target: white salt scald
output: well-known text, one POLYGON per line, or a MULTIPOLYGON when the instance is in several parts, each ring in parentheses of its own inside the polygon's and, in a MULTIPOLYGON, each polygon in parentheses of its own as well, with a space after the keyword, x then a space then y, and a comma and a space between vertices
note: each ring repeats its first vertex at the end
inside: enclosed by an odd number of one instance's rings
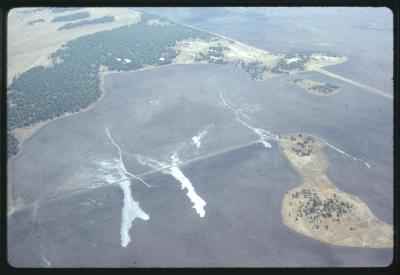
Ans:
POLYGON ((166 163, 157 161, 148 157, 143 156, 139 155, 136 155, 137 161, 142 164, 149 166, 154 169, 159 170, 166 174, 172 175, 177 181, 181 183, 181 189, 188 189, 186 194, 192 203, 194 204, 193 207, 196 211, 196 212, 200 217, 204 217, 206 212, 204 209, 206 202, 196 193, 194 188, 191 182, 183 173, 179 167, 180 161, 177 153, 174 153, 171 157, 171 164, 166 163))
POLYGON ((203 139, 207 133, 207 131, 205 130, 203 131, 201 131, 197 136, 193 136, 192 139, 193 144, 198 148, 200 148, 201 144, 201 139, 203 139))
POLYGON ((206 204, 206 202, 196 193, 194 188, 192 184, 189 179, 185 176, 178 166, 177 166, 179 162, 179 159, 176 153, 174 153, 171 158, 172 160, 172 165, 173 165, 170 169, 170 174, 177 180, 181 183, 181 188, 182 190, 186 188, 187 189, 187 193, 186 194, 193 204, 193 208, 196 209, 197 214, 201 217, 205 217, 205 212, 204 208, 206 204))
POLYGON ((133 221, 137 218, 144 220, 149 220, 150 217, 139 207, 139 203, 133 200, 130 187, 130 183, 129 179, 121 182, 119 184, 124 194, 124 200, 122 212, 121 233, 121 246, 125 247, 131 242, 131 238, 129 232, 132 226, 133 221))
MULTIPOLYGON (((121 222, 121 228, 120 232, 121 236, 121 246, 125 247, 131 242, 131 238, 129 232, 132 226, 133 221, 138 218, 144 220, 148 220, 150 217, 139 207, 139 203, 133 200, 131 191, 130 186, 130 179, 126 175, 134 176, 133 177, 140 180, 148 186, 148 184, 138 177, 128 172, 122 160, 122 151, 117 143, 113 140, 107 126, 106 128, 106 132, 109 139, 113 145, 117 147, 119 154, 119 159, 110 162, 110 168, 114 170, 114 176, 116 173, 116 178, 110 177, 105 179, 116 179, 120 180, 119 185, 122 190, 124 195, 121 222)), ((106 164, 106 161, 101 164, 106 164)), ((115 181, 111 182, 114 183, 115 181)))

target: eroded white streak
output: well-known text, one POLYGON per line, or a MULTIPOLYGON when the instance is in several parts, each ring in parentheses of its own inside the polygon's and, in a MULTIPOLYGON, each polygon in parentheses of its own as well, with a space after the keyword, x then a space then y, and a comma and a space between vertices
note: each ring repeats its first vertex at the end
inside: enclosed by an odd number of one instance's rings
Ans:
POLYGON ((160 162, 151 158, 139 155, 135 155, 139 163, 149 166, 154 169, 158 169, 164 173, 172 176, 181 183, 181 189, 188 189, 186 194, 192 203, 194 204, 193 207, 196 211, 196 212, 200 217, 204 217, 206 213, 204 209, 206 203, 195 191, 195 189, 190 181, 183 173, 179 167, 180 163, 177 153, 174 153, 171 157, 171 164, 166 163, 164 162, 160 162))
POLYGON ((51 267, 52 264, 51 263, 46 257, 44 254, 41 254, 41 258, 46 267, 51 267))
MULTIPOLYGON (((122 213, 121 228, 121 246, 126 247, 131 241, 130 237, 129 232, 132 226, 133 221, 137 218, 144 220, 148 220, 150 217, 139 207, 139 203, 133 200, 131 191, 130 186, 130 179, 126 176, 127 174, 144 182, 143 180, 127 171, 122 160, 122 152, 119 145, 113 140, 107 126, 106 128, 107 135, 112 143, 117 147, 119 154, 119 162, 114 162, 115 167, 118 172, 120 180, 119 185, 123 192, 124 197, 122 213)), ((114 181, 113 176, 106 179, 114 181)), ((145 186, 149 186, 147 182, 145 186)))
POLYGON ((150 217, 139 207, 139 203, 133 200, 130 187, 130 183, 129 179, 125 181, 123 181, 119 184, 123 191, 124 195, 124 205, 122 211, 121 234, 121 246, 126 247, 131 241, 130 237, 129 232, 132 226, 133 221, 137 218, 144 220, 148 220, 150 217))
POLYGON ((235 108, 226 102, 221 91, 220 94, 221 101, 223 102, 224 106, 225 106, 234 112, 236 117, 236 120, 247 128, 251 130, 255 133, 260 137, 259 141, 263 144, 265 148, 271 148, 271 145, 267 140, 271 138, 271 136, 270 132, 250 125, 246 122, 241 119, 240 116, 240 111, 235 108))
POLYGON ((206 202, 196 193, 194 188, 191 182, 183 173, 178 166, 180 162, 177 153, 174 153, 171 158, 172 162, 172 167, 170 168, 170 172, 173 177, 181 183, 181 188, 182 190, 186 188, 187 189, 187 193, 186 194, 193 204, 193 208, 196 209, 197 214, 201 217, 205 217, 205 212, 204 208, 206 204, 206 202))
POLYGON ((367 168, 370 168, 370 165, 366 162, 361 159, 362 158, 357 158, 343 151, 327 142, 326 141, 326 145, 327 145, 338 152, 348 157, 349 158, 350 158, 355 161, 359 161, 365 163, 363 164, 367 166, 367 168))

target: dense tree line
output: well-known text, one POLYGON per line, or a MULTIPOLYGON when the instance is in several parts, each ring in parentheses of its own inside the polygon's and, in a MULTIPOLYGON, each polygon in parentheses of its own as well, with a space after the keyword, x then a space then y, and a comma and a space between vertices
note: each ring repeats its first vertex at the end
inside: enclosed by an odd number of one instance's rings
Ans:
POLYGON ((45 22, 45 20, 43 19, 36 19, 38 20, 33 20, 26 23, 29 25, 33 25, 40 22, 45 22))
POLYGON ((81 19, 87 18, 90 16, 89 12, 78 12, 71 14, 67 15, 59 16, 54 17, 51 22, 60 22, 69 21, 73 21, 81 19))
POLYGON ((62 13, 70 11, 74 11, 82 9, 83 8, 74 7, 76 8, 72 7, 66 8, 60 8, 55 7, 51 8, 48 8, 50 12, 55 13, 62 13))
MULTIPOLYGON (((169 64, 177 54, 173 48, 178 40, 193 38, 208 39, 210 34, 170 22, 170 25, 147 25, 146 21, 153 18, 159 18, 143 13, 141 22, 115 29, 99 32, 78 38, 65 44, 63 48, 50 55, 53 60, 62 60, 49 67, 36 66, 21 74, 13 81, 8 90, 8 130, 30 125, 43 121, 61 116, 67 112, 75 112, 87 107, 98 99, 101 93, 99 85, 100 84, 99 69, 102 64, 112 70, 126 71, 141 68, 145 65, 158 65, 169 64), (129 63, 120 62, 116 58, 125 58, 133 61, 129 63)), ((16 154, 14 137, 10 134, 8 138, 9 152, 16 154)))
POLYGON ((100 18, 89 20, 87 20, 87 19, 76 22, 68 23, 64 25, 57 29, 59 31, 65 29, 70 29, 80 27, 86 25, 91 25, 95 24, 106 23, 115 21, 115 20, 114 16, 105 16, 100 18))
POLYGON ((8 155, 13 155, 17 153, 18 151, 18 141, 15 136, 11 133, 7 133, 7 147, 8 155))
POLYGON ((18 13, 27 14, 35 13, 35 12, 44 10, 47 8, 36 8, 32 9, 22 10, 23 11, 19 10, 17 11, 18 13))

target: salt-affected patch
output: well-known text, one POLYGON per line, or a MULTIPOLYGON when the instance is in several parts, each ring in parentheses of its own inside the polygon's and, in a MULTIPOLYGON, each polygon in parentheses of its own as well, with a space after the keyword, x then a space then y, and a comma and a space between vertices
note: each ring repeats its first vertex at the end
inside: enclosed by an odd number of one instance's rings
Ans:
POLYGON ((170 172, 173 177, 181 183, 181 188, 182 190, 186 188, 187 189, 187 193, 186 194, 194 205, 193 206, 194 210, 195 208, 197 213, 200 217, 205 217, 205 212, 204 208, 206 204, 206 202, 196 193, 194 188, 192 184, 189 179, 185 176, 178 166, 179 162, 178 154, 174 153, 171 158, 172 160, 172 165, 174 165, 170 168, 170 172))
POLYGON ((240 117, 241 114, 239 110, 227 103, 221 91, 220 93, 220 97, 222 102, 224 106, 228 108, 234 112, 236 116, 236 120, 243 125, 254 132, 255 133, 260 137, 259 142, 263 144, 265 148, 271 148, 271 144, 266 140, 272 139, 273 137, 269 131, 249 125, 247 122, 243 121, 240 117))
POLYGON ((207 133, 207 130, 203 130, 205 131, 201 131, 197 136, 193 136, 192 139, 194 145, 198 148, 200 148, 201 144, 201 139, 203 139, 207 133))
POLYGON ((131 63, 131 60, 126 58, 123 60, 127 63, 131 63))
POLYGON ((130 183, 129 179, 126 180, 119 183, 119 184, 124 194, 124 200, 122 212, 121 233, 121 246, 126 247, 131 241, 130 237, 129 232, 132 226, 133 221, 137 218, 144 220, 149 220, 150 217, 139 207, 139 203, 133 200, 130 187, 130 183))
POLYGON ((169 165, 167 163, 161 162, 160 162, 149 157, 147 157, 137 154, 134 155, 139 163, 143 165, 149 166, 154 169, 157 170, 165 169, 169 168, 169 165))
POLYGON ((119 185, 123 192, 124 197, 123 201, 123 205, 121 223, 121 246, 126 247, 131 241, 130 237, 129 232, 132 226, 133 221, 137 218, 144 220, 148 220, 150 217, 139 207, 139 203, 133 200, 131 191, 130 186, 130 179, 126 176, 129 175, 140 180, 148 186, 150 186, 140 178, 127 171, 125 166, 122 160, 122 151, 119 145, 115 142, 110 133, 107 126, 106 128, 106 132, 109 139, 115 147, 117 147, 119 154, 119 159, 115 159, 107 163, 103 161, 102 165, 106 167, 108 166, 111 170, 109 170, 113 176, 104 179, 109 180, 114 180, 108 183, 114 183, 116 180, 119 181, 119 185))
POLYGON ((104 160, 97 162, 97 164, 99 168, 97 171, 96 177, 100 179, 101 181, 107 183, 107 184, 111 184, 119 180, 119 178, 114 176, 112 172, 111 174, 110 171, 116 171, 120 173, 119 159, 113 159, 108 161, 104 160))
POLYGON ((141 178, 127 171, 122 159, 122 150, 121 150, 119 145, 114 141, 109 132, 108 127, 106 127, 106 132, 110 140, 113 144, 113 145, 117 147, 119 154, 120 167, 124 168, 123 169, 123 172, 137 179, 147 186, 147 187, 151 187, 151 185, 150 185, 141 178))
POLYGON ((51 267, 52 264, 51 263, 46 257, 44 254, 41 254, 41 258, 46 267, 51 267))
POLYGON ((206 212, 204 209, 206 203, 195 191, 195 189, 189 179, 182 172, 179 167, 180 162, 177 153, 174 153, 171 157, 171 165, 164 162, 160 162, 145 156, 139 155, 135 155, 138 162, 141 164, 149 166, 155 170, 159 170, 166 174, 172 175, 175 179, 181 183, 181 189, 188 189, 186 194, 194 205, 193 208, 196 209, 197 214, 201 217, 204 217, 206 212))

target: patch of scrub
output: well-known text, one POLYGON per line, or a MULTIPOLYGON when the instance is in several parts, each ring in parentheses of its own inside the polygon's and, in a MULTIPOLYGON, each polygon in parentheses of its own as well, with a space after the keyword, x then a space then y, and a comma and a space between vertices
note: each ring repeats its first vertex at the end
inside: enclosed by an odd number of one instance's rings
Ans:
MULTIPOLYGON (((117 147, 119 154, 119 159, 116 159, 110 162, 110 167, 109 171, 111 175, 104 178, 111 184, 118 182, 124 196, 121 223, 121 246, 125 247, 131 242, 131 238, 129 234, 131 228, 134 220, 138 218, 143 220, 147 220, 150 218, 140 207, 138 202, 133 200, 130 185, 130 178, 126 177, 128 175, 143 182, 146 186, 150 186, 140 178, 127 171, 122 159, 122 151, 119 145, 115 142, 110 133, 108 128, 106 126, 106 132, 109 139, 114 146, 117 147)), ((106 164, 104 161, 102 165, 106 164)))
POLYGON ((323 83, 316 81, 305 79, 298 78, 293 80, 287 80, 290 82, 301 88, 314 95, 321 96, 331 96, 339 92, 339 87, 330 83, 323 83))
MULTIPOLYGON (((285 225, 298 232, 323 242, 335 245, 354 247, 387 248, 393 246, 393 225, 386 224, 374 215, 367 205, 356 196, 339 190, 326 176, 326 171, 329 165, 329 161, 321 150, 328 144, 319 138, 308 135, 299 134, 284 137, 279 141, 284 153, 294 167, 301 175, 304 181, 302 185, 287 192, 282 203, 282 218, 285 225)), ((349 157, 353 157, 340 150, 349 157)))

